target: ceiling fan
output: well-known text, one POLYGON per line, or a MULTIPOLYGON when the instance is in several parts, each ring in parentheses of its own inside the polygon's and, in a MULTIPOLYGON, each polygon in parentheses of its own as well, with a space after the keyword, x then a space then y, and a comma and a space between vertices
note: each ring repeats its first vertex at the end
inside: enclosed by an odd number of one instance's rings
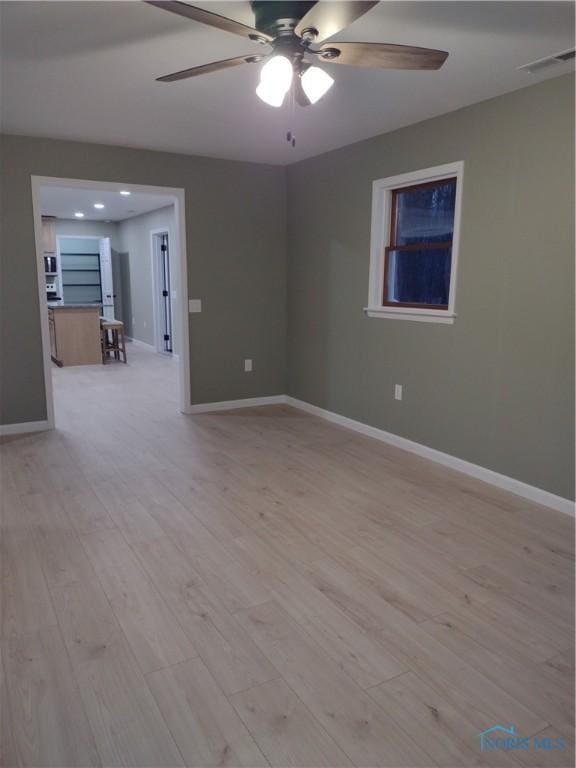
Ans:
POLYGON ((256 90, 259 97, 270 106, 280 107, 292 85, 295 99, 300 106, 307 106, 316 102, 329 90, 335 80, 324 70, 310 63, 316 61, 379 69, 435 70, 440 68, 448 56, 448 52, 418 47, 385 43, 341 42, 324 42, 368 12, 379 1, 341 0, 334 2, 314 2, 307 0, 251 0, 250 4, 255 17, 255 28, 187 3, 173 0, 144 0, 149 4, 164 10, 271 47, 271 51, 260 54, 248 54, 193 67, 157 78, 161 82, 172 82, 237 66, 246 63, 255 63, 266 60, 260 74, 260 82, 256 90))

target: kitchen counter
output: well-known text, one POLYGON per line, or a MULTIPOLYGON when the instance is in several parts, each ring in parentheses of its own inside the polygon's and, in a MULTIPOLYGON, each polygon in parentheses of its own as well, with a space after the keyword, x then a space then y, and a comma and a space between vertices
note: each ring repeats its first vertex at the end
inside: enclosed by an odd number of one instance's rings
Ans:
POLYGON ((77 365, 94 365, 102 363, 102 358, 100 334, 100 315, 102 308, 100 304, 74 304, 48 303, 48 310, 52 361, 59 367, 77 365))

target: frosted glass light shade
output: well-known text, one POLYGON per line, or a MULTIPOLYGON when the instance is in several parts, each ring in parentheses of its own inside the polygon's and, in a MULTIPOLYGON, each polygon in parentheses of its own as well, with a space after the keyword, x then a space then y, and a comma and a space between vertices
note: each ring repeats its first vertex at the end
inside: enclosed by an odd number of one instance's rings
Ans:
POLYGON ((260 99, 269 105, 275 107, 281 107, 286 93, 286 92, 262 83, 260 83, 256 89, 256 93, 260 99))
POLYGON ((266 103, 275 107, 279 107, 283 104, 284 97, 291 85, 293 76, 293 69, 292 64, 288 58, 283 56, 273 56, 262 68, 260 75, 260 82, 256 90, 257 95, 266 103))
POLYGON ((325 71, 315 66, 310 66, 304 73, 301 78, 302 85, 304 92, 311 103, 315 103, 324 96, 334 83, 334 79, 325 71))

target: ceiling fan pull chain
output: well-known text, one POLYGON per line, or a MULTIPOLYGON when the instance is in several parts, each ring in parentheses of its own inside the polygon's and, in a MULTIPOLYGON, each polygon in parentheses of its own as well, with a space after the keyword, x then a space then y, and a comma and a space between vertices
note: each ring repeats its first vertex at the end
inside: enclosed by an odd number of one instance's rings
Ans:
MULTIPOLYGON (((292 85, 290 92, 290 107, 292 122, 295 123, 295 83, 293 78, 292 85)), ((287 140, 290 145, 294 148, 296 144, 296 139, 293 131, 288 129, 287 136, 287 140)))

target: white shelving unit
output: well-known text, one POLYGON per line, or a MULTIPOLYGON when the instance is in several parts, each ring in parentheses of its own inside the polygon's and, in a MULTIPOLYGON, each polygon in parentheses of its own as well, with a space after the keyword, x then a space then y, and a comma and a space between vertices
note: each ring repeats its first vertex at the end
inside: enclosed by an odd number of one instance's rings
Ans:
POLYGON ((48 217, 42 217, 42 224, 43 257, 54 261, 55 271, 47 271, 45 262, 45 271, 46 297, 48 301, 62 298, 62 284, 59 260, 59 255, 57 251, 56 237, 54 230, 54 222, 52 218, 48 217))

